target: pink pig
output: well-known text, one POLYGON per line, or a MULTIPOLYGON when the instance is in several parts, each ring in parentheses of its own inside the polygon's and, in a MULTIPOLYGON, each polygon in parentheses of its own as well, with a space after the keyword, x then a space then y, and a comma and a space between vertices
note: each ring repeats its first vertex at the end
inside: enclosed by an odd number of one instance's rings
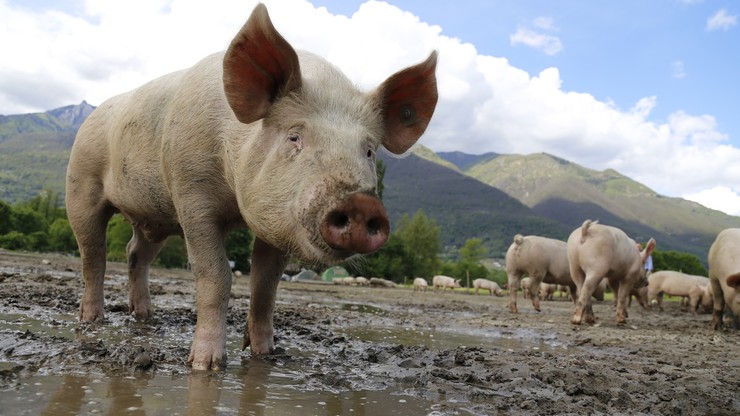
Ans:
POLYGON ((273 352, 273 315, 278 281, 291 255, 313 264, 327 264, 379 249, 389 236, 389 219, 377 194, 376 151, 381 146, 396 154, 404 154, 426 130, 437 103, 435 51, 423 62, 395 73, 369 94, 360 91, 336 68, 316 55, 294 50, 272 25, 265 6, 260 3, 225 52, 208 56, 191 68, 164 76, 106 101, 93 112, 78 132, 68 166, 66 206, 82 257, 85 287, 80 306, 81 321, 102 320, 104 313, 105 234, 107 221, 118 211, 132 224, 134 236, 127 246, 129 270, 129 311, 139 319, 148 319, 152 313, 148 283, 148 268, 168 235, 181 234, 185 239, 196 282, 197 323, 188 362, 196 369, 222 369, 226 362, 226 316, 232 278, 224 249, 224 239, 231 229, 248 226, 255 236, 252 258, 251 295, 243 347, 250 346, 254 355, 273 352))

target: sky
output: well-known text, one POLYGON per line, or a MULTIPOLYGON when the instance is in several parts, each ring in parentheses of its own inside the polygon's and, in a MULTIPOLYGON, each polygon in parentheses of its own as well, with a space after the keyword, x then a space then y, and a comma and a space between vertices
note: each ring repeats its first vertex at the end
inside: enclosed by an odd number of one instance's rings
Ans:
MULTIPOLYGON (((637 0, 603 1, 577 0, 463 0, 453 1, 400 0, 378 1, 338 0, 265 0, 274 26, 295 48, 309 50, 331 61, 362 89, 370 91, 394 72, 425 59, 432 50, 440 52, 437 74, 440 97, 434 117, 420 143, 438 152, 528 154, 545 152, 596 170, 614 169, 665 196, 685 198, 740 217, 740 2, 729 0, 637 0)), ((188 67, 209 54, 225 49, 254 7, 256 1, 210 0, 0 0, 0 49, 5 57, 0 62, 0 114, 20 114, 43 111, 85 101, 97 106, 106 99, 166 73, 188 67)))

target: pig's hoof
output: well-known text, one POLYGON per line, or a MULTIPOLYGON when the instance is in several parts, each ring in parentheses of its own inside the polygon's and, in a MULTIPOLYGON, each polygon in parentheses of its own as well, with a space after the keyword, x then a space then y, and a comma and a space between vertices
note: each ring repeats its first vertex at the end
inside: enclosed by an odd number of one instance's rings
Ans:
POLYGON ((129 308, 129 314, 135 317, 136 321, 145 322, 151 319, 153 315, 153 311, 150 307, 148 308, 129 308))
POLYGON ((81 305, 80 310, 80 321, 87 322, 92 322, 101 321, 104 319, 104 315, 103 308, 93 307, 86 307, 83 305, 81 305))
POLYGON ((193 370, 210 371, 208 370, 216 371, 220 371, 226 367, 226 356, 219 356, 197 357, 191 353, 188 362, 192 367, 193 370))

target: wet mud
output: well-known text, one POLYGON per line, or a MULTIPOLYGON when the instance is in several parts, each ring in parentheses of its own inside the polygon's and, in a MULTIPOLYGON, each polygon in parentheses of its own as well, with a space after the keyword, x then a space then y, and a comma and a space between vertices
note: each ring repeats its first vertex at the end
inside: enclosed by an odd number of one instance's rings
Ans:
POLYGON ((105 282, 105 322, 92 324, 77 322, 82 285, 79 258, 0 252, 0 414, 76 414, 128 412, 134 414, 395 414, 412 415, 567 414, 740 415, 740 331, 710 329, 711 315, 684 312, 677 302, 664 302, 665 312, 643 310, 633 302, 626 325, 617 326, 611 302, 595 303, 596 326, 571 326, 572 302, 564 300, 542 302, 542 312, 536 312, 529 301, 519 298, 519 314, 511 314, 506 307, 508 297, 442 292, 285 282, 280 283, 275 320, 276 354, 257 358, 240 348, 249 302, 248 277, 235 278, 229 308, 228 369, 219 373, 193 372, 185 365, 195 325, 194 281, 187 271, 153 269, 149 283, 156 314, 150 322, 139 323, 127 314, 126 265, 110 263, 105 282))

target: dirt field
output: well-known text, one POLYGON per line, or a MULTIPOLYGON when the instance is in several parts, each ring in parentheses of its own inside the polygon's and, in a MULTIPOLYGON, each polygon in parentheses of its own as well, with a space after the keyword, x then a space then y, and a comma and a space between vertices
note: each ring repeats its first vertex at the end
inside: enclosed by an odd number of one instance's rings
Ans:
MULTIPOLYGON (((511 314, 506 307, 508 297, 476 296, 459 293, 418 293, 408 289, 345 287, 311 283, 281 283, 275 320, 277 352, 274 356, 258 359, 239 349, 249 300, 248 277, 235 278, 229 314, 229 375, 254 372, 260 362, 269 362, 269 368, 291 374, 278 388, 273 381, 255 388, 252 379, 242 378, 238 388, 219 384, 238 396, 232 408, 223 403, 202 414, 282 414, 260 402, 270 401, 269 388, 291 389, 282 406, 305 395, 330 393, 339 400, 358 391, 368 392, 375 402, 387 401, 387 414, 567 414, 740 415, 740 331, 729 329, 717 332, 709 328, 710 315, 683 312, 676 302, 668 302, 666 312, 645 311, 633 303, 626 326, 616 326, 613 306, 608 302, 595 303, 596 325, 576 327, 569 323, 573 304, 566 300, 544 301, 541 314, 533 310, 530 302, 519 299, 519 315, 511 314)), ((86 398, 67 403, 77 390, 66 378, 58 403, 53 395, 34 393, 32 381, 45 377, 92 376, 79 382, 82 396, 94 394, 94 380, 108 378, 136 383, 163 375, 171 378, 191 372, 185 364, 195 321, 192 275, 184 271, 153 270, 150 283, 157 315, 151 323, 137 323, 127 316, 125 264, 110 264, 106 281, 106 321, 101 325, 81 324, 75 320, 82 288, 78 258, 21 254, 0 251, 0 404, 0 414, 38 414, 52 402, 70 407, 68 413, 83 413, 96 401, 86 398)), ((168 405, 192 413, 199 394, 190 378, 186 403, 163 404, 153 410, 149 397, 139 398, 141 414, 167 414, 168 405)), ((346 404, 319 399, 322 414, 348 414, 346 404)), ((294 406, 295 414, 316 414, 316 408, 294 406)))

